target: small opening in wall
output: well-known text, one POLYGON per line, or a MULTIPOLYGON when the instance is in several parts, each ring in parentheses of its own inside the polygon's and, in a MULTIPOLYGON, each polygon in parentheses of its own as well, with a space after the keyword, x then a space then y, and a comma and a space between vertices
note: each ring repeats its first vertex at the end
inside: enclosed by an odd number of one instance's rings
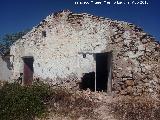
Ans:
POLYGON ((46 37, 46 31, 42 31, 42 37, 46 37))
POLYGON ((86 58, 86 54, 83 54, 83 58, 86 58))
POLYGON ((84 73, 83 78, 82 76, 82 80, 80 84, 80 89, 87 90, 88 88, 92 91, 94 91, 95 81, 95 72, 91 72, 89 73, 84 73))

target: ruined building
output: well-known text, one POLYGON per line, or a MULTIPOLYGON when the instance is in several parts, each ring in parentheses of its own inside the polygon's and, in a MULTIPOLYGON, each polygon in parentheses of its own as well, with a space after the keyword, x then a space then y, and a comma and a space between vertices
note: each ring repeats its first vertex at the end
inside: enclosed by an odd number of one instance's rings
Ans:
POLYGON ((32 84, 33 79, 37 78, 53 84, 65 85, 69 87, 84 89, 88 88, 92 90, 111 92, 119 94, 132 94, 136 95, 147 94, 153 94, 159 92, 160 86, 160 45, 152 36, 147 34, 140 28, 133 24, 121 21, 112 20, 107 18, 99 17, 84 13, 80 14, 76 14, 67 10, 53 14, 52 14, 47 17, 43 21, 24 36, 13 44, 10 49, 10 56, 11 72, 10 79, 13 80, 18 78, 23 72, 23 84, 32 84))

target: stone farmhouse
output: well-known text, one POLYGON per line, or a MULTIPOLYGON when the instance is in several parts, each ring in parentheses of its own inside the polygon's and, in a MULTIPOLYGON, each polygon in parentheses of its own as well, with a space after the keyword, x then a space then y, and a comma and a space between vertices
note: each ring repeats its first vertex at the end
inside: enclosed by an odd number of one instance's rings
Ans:
POLYGON ((150 35, 146 33, 140 28, 133 24, 121 21, 113 20, 106 18, 94 16, 86 13, 77 14, 65 9, 64 11, 52 14, 48 16, 23 37, 15 42, 10 48, 9 63, 10 61, 10 69, 6 70, 4 61, 0 59, 0 75, 4 74, 4 70, 8 75, 1 77, 5 80, 14 80, 23 74, 23 84, 31 84, 33 80, 38 78, 54 85, 64 85, 68 87, 82 89, 86 90, 88 88, 94 91, 104 91, 109 93, 112 92, 125 95, 128 94, 140 95, 145 94, 154 94, 159 92, 160 88, 160 44, 150 35))

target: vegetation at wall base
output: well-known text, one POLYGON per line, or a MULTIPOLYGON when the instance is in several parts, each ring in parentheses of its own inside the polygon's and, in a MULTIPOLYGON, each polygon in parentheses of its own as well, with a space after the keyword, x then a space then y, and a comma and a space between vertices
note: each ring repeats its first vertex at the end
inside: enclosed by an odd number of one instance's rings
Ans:
POLYGON ((36 82, 30 86, 23 86, 19 84, 15 83, 3 83, 2 84, 0 80, 0 120, 53 120, 58 118, 62 120, 76 120, 80 119, 85 120, 103 120, 104 118, 109 119, 114 118, 114 120, 160 120, 160 100, 156 100, 148 96, 109 96, 103 92, 92 92, 89 90, 83 91, 75 91, 58 86, 51 86, 42 82, 36 82))
POLYGON ((0 88, 0 120, 34 120, 38 118, 38 120, 47 118, 47 117, 50 113, 55 116, 68 117, 74 120, 82 116, 87 119, 90 118, 94 119, 96 116, 94 113, 95 104, 91 101, 86 98, 81 92, 77 93, 65 88, 59 86, 52 87, 47 84, 45 84, 42 82, 37 82, 30 86, 23 86, 17 83, 6 83, 2 86, 0 88))
POLYGON ((43 84, 39 85, 40 84, 35 84, 31 86, 22 86, 16 83, 6 83, 0 90, 0 120, 31 120, 35 118, 35 116, 40 117, 42 117, 46 112, 46 108, 44 103, 46 102, 46 98, 48 97, 50 93, 49 88, 47 85, 43 84))

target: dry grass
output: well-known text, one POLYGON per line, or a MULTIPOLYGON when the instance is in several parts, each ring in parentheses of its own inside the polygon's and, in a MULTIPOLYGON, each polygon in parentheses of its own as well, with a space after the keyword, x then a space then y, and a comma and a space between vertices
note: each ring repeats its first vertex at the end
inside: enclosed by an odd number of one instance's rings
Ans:
MULTIPOLYGON (((81 120, 112 120, 109 118, 114 118, 114 120, 160 120, 160 101, 158 101, 149 97, 142 96, 140 97, 135 97, 127 96, 129 97, 124 96, 116 97, 107 96, 106 94, 100 93, 96 93, 84 91, 74 91, 60 87, 54 87, 49 90, 51 90, 49 96, 46 96, 45 99, 46 102, 44 103, 47 108, 48 112, 48 116, 44 116, 46 117, 41 119, 46 120, 46 119, 51 120, 77 120, 81 117, 81 120)), ((1 84, 5 84, 1 82, 0 81, 0 86, 1 88, 1 84)))
POLYGON ((98 114, 94 113, 94 110, 97 106, 97 104, 91 101, 85 97, 86 96, 80 93, 72 92, 69 90, 67 89, 57 88, 52 90, 54 90, 54 91, 47 106, 51 114, 56 114, 54 115, 59 116, 68 117, 73 120, 77 120, 79 118, 83 116, 83 118, 88 119, 96 120, 97 119, 97 115, 98 114))
POLYGON ((116 119, 121 120, 160 120, 160 102, 155 100, 151 98, 145 97, 125 97, 113 103, 111 103, 108 105, 110 109, 110 114, 112 114, 116 119))

